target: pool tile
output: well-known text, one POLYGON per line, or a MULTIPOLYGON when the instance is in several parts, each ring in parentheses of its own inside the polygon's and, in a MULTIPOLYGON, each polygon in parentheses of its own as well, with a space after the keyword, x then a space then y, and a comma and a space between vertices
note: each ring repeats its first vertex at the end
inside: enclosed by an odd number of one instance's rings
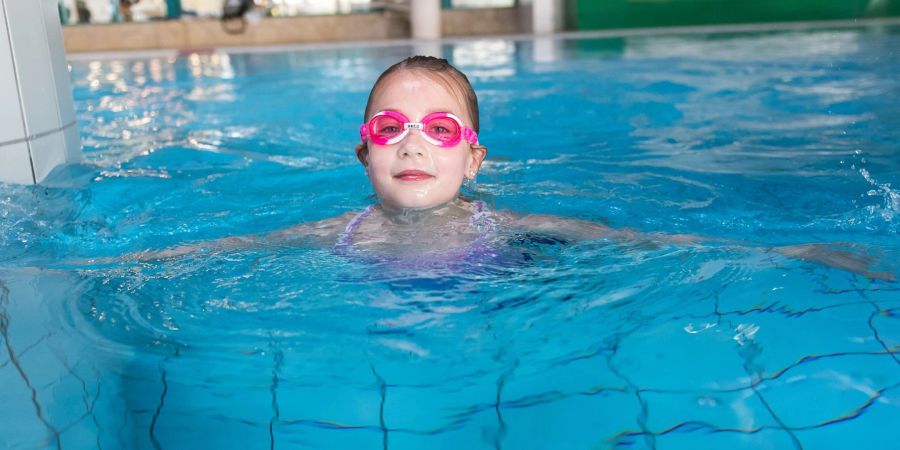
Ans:
POLYGON ((0 180, 11 183, 30 184, 34 183, 30 158, 27 145, 24 141, 11 144, 0 145, 0 180))
POLYGON ((900 304, 900 286, 896 283, 879 282, 870 283, 856 283, 860 291, 860 295, 865 299, 869 301, 881 304, 882 303, 886 306, 895 306, 900 304))
POLYGON ((453 450, 458 449, 485 450, 503 448, 504 426, 499 420, 495 411, 491 409, 478 412, 467 417, 467 421, 456 426, 432 430, 427 433, 403 431, 393 431, 388 434, 388 448, 394 450, 440 449, 453 450))
POLYGON ((3 8, 0 8, 0 99, 4 99, 0 104, 0 149, 3 143, 25 138, 25 131, 21 108, 19 101, 18 83, 12 63, 12 55, 7 40, 7 28, 3 8))
POLYGON ((729 283, 718 297, 718 313, 735 316, 759 310, 770 311, 787 317, 816 311, 834 305, 858 302, 863 301, 855 291, 852 276, 846 273, 840 273, 830 277, 820 276, 810 277, 806 272, 799 270, 784 271, 770 270, 763 273, 757 273, 750 277, 729 283), (808 295, 815 291, 820 295, 808 295))
MULTIPOLYGON (((878 391, 896 385, 898 379, 888 374, 897 371, 897 363, 888 355, 848 355, 809 360, 792 368, 778 378, 764 381, 758 390, 786 426, 799 428, 812 427, 853 415, 856 410, 864 409, 869 400, 877 396, 878 391)), ((882 402, 898 398, 896 389, 875 402, 882 402)), ((900 411, 900 407, 894 403, 894 408, 900 411)))
POLYGON ((53 55, 66 55, 61 27, 55 26, 55 22, 59 20, 59 12, 56 6, 51 2, 43 2, 43 17, 46 28, 47 40, 51 56, 50 61, 52 68, 52 76, 56 90, 56 97, 59 107, 60 127, 76 120, 70 74, 67 60, 63 57, 53 57, 53 55))
POLYGON ((57 131, 50 134, 34 139, 29 143, 31 150, 32 159, 36 178, 40 182, 56 167, 66 162, 66 158, 65 137, 62 131, 57 131))
POLYGON ((31 2, 6 2, 7 14, 17 19, 8 23, 10 36, 13 42, 13 50, 16 60, 16 73, 18 78, 26 125, 26 131, 30 136, 60 128, 60 121, 57 106, 56 86, 53 77, 53 68, 50 61, 51 58, 44 27, 35 27, 34 24, 43 23, 43 11, 31 2))
MULTIPOLYGON (((161 448, 216 449, 225 449, 232 448, 236 449, 259 450, 270 449, 269 422, 259 423, 248 423, 227 415, 235 409, 232 405, 228 410, 214 411, 199 409, 189 412, 178 412, 174 413, 165 411, 160 414, 154 427, 155 447, 161 448)), ((153 444, 154 439, 147 439, 153 444)))
POLYGON ((874 314, 871 319, 871 325, 877 331, 878 337, 888 349, 896 350, 900 349, 900 304, 895 304, 882 307, 876 313, 874 306, 872 311, 874 314))
POLYGON ((7 362, 5 356, 0 363, 0 386, 3 386, 3 398, 2 413, 0 413, 4 419, 0 421, 0 434, 3 438, 0 442, 10 448, 39 448, 39 443, 44 443, 50 434, 49 430, 43 425, 38 417, 31 399, 32 393, 13 364, 7 362))
MULTIPOLYGON (((281 449, 358 449, 362 450, 371 449, 375 450, 384 448, 383 443, 384 436, 381 430, 368 428, 356 429, 327 428, 308 423, 279 422, 273 426, 274 436, 272 448, 281 449)), ((269 449, 268 439, 265 447, 255 447, 269 449)), ((391 444, 388 448, 395 449, 395 445, 391 444)))
MULTIPOLYGON (((735 450, 777 450, 797 448, 791 436, 787 431, 779 429, 765 429, 754 433, 724 432, 711 432, 707 430, 698 430, 694 432, 676 432, 656 437, 656 448, 670 450, 722 449, 735 450)), ((802 448, 834 448, 829 446, 821 447, 811 447, 805 446, 802 448)), ((801 444, 805 443, 801 439, 801 444)))
POLYGON ((721 324, 697 329, 690 328, 690 323, 669 322, 649 324, 633 333, 623 337, 611 362, 612 366, 638 388, 672 390, 685 389, 730 388, 745 386, 748 378, 743 366, 745 361, 735 350, 736 345, 733 339, 733 330, 721 324))
POLYGON ((478 378, 467 380, 464 384, 450 383, 444 385, 408 386, 388 386, 385 397, 384 408, 384 421, 386 426, 391 429, 405 430, 423 433, 428 433, 467 422, 474 416, 483 411, 493 410, 497 394, 497 379, 478 378))
POLYGON ((897 448, 897 433, 896 428, 897 418, 900 413, 900 392, 895 388, 884 393, 882 397, 874 402, 857 417, 848 417, 810 429, 796 430, 795 433, 799 440, 804 444, 804 448, 835 448, 884 449, 897 448))
POLYGON ((772 374, 808 356, 822 355, 851 352, 879 352, 883 350, 867 323, 873 309, 869 304, 855 303, 811 313, 796 317, 786 318, 779 313, 760 312, 739 317, 729 318, 729 332, 733 335, 734 349, 746 357, 749 365, 753 365, 753 370, 772 374))
POLYGON ((599 354, 588 357, 554 365, 548 367, 542 364, 535 364, 529 369, 521 366, 516 369, 503 388, 502 399, 504 403, 518 403, 523 404, 533 402, 538 403, 578 395, 589 395, 598 393, 602 391, 622 391, 628 387, 627 383, 612 370, 607 363, 605 355, 599 354))
POLYGON ((570 397, 558 401, 529 406, 500 409, 506 428, 502 442, 502 447, 520 450, 539 449, 580 449, 609 448, 618 442, 629 441, 630 445, 624 448, 637 449, 648 448, 643 439, 624 437, 620 433, 641 430, 638 422, 641 414, 640 404, 634 393, 621 393, 617 392, 594 395, 585 395, 570 397))
POLYGON ((81 147, 82 147, 80 132, 77 124, 63 129, 66 154, 66 163, 77 163, 81 161, 82 155, 81 147))
POLYGON ((290 382, 281 382, 277 390, 280 418, 285 421, 321 423, 325 426, 348 427, 376 427, 380 424, 381 395, 374 382, 368 386, 321 384, 300 385, 290 382))
POLYGON ((144 418, 144 427, 154 429, 154 437, 162 447, 205 448, 267 448, 269 437, 269 423, 274 416, 271 393, 266 378, 262 376, 255 380, 248 380, 232 372, 231 378, 221 371, 225 368, 212 362, 178 356, 172 356, 163 361, 154 374, 152 367, 148 375, 155 376, 157 380, 146 380, 133 385, 131 407, 150 412, 144 418), (139 391, 141 383, 147 383, 146 393, 139 391), (135 397, 143 397, 137 403, 135 397))
POLYGON ((691 433, 702 435, 724 430, 741 430, 749 433, 760 427, 778 426, 777 422, 751 388, 736 391, 704 391, 700 390, 693 392, 642 392, 641 397, 647 404, 648 415, 647 420, 647 427, 657 435, 691 433))

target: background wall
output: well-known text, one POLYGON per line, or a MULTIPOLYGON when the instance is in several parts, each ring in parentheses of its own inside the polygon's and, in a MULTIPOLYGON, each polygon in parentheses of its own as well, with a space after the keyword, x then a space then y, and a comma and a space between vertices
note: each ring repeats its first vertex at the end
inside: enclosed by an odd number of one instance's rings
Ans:
POLYGON ((161 21, 140 23, 84 25, 62 27, 66 53, 163 49, 197 49, 227 46, 271 45, 304 42, 403 38, 409 35, 409 22, 376 14, 354 15, 306 16, 301 17, 265 18, 254 24, 248 23, 245 32, 238 34, 229 34, 218 19, 161 21))
POLYGON ((567 28, 581 30, 641 27, 763 22, 814 20, 831 20, 876 17, 900 16, 900 0, 567 0, 567 28))
MULTIPOLYGON (((402 39, 410 36, 409 20, 401 14, 370 13, 366 14, 353 14, 264 18, 254 23, 248 23, 245 32, 238 34, 228 34, 219 20, 211 19, 158 21, 138 23, 92 24, 62 27, 66 52, 92 52, 158 49, 190 49, 238 46, 289 44, 293 43, 362 40, 402 39)), ((484 8, 447 10, 442 11, 442 33, 446 37, 509 34, 520 32, 519 8, 484 8)))

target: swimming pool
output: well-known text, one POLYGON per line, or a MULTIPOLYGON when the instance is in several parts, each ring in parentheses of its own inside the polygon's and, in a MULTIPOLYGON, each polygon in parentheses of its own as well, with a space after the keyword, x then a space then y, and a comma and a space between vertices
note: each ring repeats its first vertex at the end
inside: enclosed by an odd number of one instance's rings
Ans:
POLYGON ((851 242, 874 258, 872 268, 900 273, 900 153, 900 26, 816 30, 528 40, 463 40, 442 46, 441 52, 472 79, 482 107, 481 140, 489 146, 488 164, 466 193, 498 209, 576 217, 650 232, 687 233, 752 242, 747 245, 644 246, 610 242, 565 243, 539 236, 503 235, 505 258, 460 266, 409 267, 348 258, 328 248, 304 245, 207 252, 155 262, 84 262, 183 243, 275 230, 364 208, 374 199, 352 151, 368 89, 382 69, 418 50, 410 45, 262 53, 226 52, 71 63, 85 163, 58 171, 42 187, 0 186, 0 403, 0 442, 4 448, 129 449, 218 448, 504 448, 508 449, 585 448, 890 448, 896 441, 900 380, 900 285, 783 257, 765 250, 770 246, 814 242, 851 242))

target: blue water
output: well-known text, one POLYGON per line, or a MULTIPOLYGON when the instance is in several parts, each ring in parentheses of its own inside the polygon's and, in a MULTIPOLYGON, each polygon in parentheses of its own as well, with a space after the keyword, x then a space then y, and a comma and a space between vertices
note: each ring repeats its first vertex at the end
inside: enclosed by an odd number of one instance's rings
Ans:
POLYGON ((257 448, 751 449, 894 448, 900 407, 900 284, 768 252, 777 245, 841 242, 857 266, 900 275, 900 27, 873 27, 816 31, 523 41, 488 39, 445 44, 440 51, 471 78, 481 101, 481 139, 489 148, 488 163, 465 193, 499 210, 560 215, 649 232, 697 234, 714 239, 702 245, 603 241, 567 242, 503 229, 493 238, 503 257, 422 268, 338 255, 332 247, 305 243, 234 250, 218 249, 158 261, 134 262, 127 254, 230 236, 263 233, 361 210, 375 200, 352 150, 369 87, 383 68, 417 51, 409 46, 268 53, 220 53, 153 58, 72 62, 72 79, 85 156, 82 164, 57 170, 42 187, 0 186, 0 448, 130 449, 257 448))

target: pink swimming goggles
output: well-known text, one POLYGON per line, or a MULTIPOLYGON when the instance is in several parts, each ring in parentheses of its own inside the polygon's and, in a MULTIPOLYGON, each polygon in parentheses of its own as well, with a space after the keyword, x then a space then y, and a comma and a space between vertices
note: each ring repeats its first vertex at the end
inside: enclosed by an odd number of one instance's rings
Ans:
POLYGON ((370 141, 375 144, 382 145, 390 145, 398 143, 407 137, 411 129, 418 129, 426 141, 432 144, 443 147, 453 147, 460 143, 463 138, 470 144, 476 144, 478 140, 477 135, 472 129, 465 127, 457 116, 444 112, 437 112, 429 114, 419 122, 411 122, 404 114, 391 110, 386 110, 375 114, 368 122, 360 127, 360 136, 363 143, 370 141))

